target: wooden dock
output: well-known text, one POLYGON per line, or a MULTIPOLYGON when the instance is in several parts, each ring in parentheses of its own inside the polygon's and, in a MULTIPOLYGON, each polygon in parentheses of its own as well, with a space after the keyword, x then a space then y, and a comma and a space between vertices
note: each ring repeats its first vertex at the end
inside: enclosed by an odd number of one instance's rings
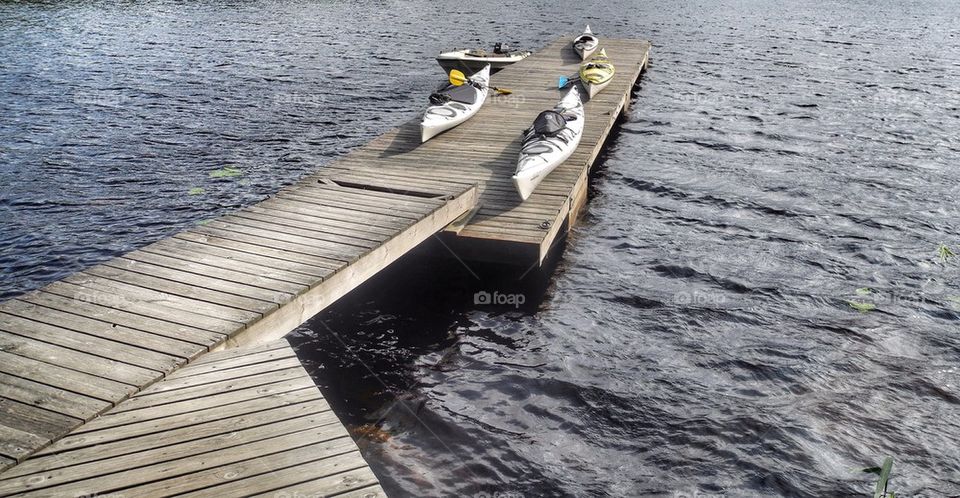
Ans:
POLYGON ((350 435, 345 430, 284 339, 256 348, 214 352, 141 392, 100 417, 74 431, 21 464, 0 475, 0 496, 120 496, 133 497, 188 496, 314 496, 345 495, 370 498, 384 495, 350 435))
MULTIPOLYGON (((194 445, 191 453, 164 453, 193 429, 166 425, 189 419, 191 427, 237 416, 233 408, 258 405, 254 371, 276 361, 293 369, 294 358, 274 342, 425 240, 435 236, 459 258, 538 264, 561 238, 585 202, 589 170, 614 123, 628 105, 635 82, 646 65, 649 43, 635 40, 604 40, 603 44, 618 69, 614 82, 585 106, 586 126, 581 144, 572 157, 544 180, 530 199, 521 203, 510 182, 522 133, 540 111, 553 107, 560 95, 554 84, 560 75, 574 75, 579 62, 565 40, 558 40, 533 56, 494 75, 492 84, 513 90, 513 95, 492 97, 472 120, 421 145, 417 120, 401 125, 264 201, 203 224, 0 304, 0 488, 0 495, 67 489, 70 495, 106 493, 120 484, 75 488, 71 483, 114 482, 122 474, 126 488, 145 486, 176 471, 186 486, 201 490, 215 485, 228 496, 245 494, 229 484, 214 484, 216 471, 193 467, 201 449, 194 445), (189 378, 214 380, 215 362, 223 360, 240 376, 228 382, 232 389, 212 397, 190 395, 204 388, 190 385, 189 378), (102 467, 89 437, 106 437, 139 427, 145 429, 102 444, 122 446, 116 462, 137 468, 102 467), (175 464, 152 466, 156 454, 168 455, 175 464), (156 410, 139 410, 147 400, 165 399, 156 410), (255 358, 270 359, 246 366, 241 363, 255 358)), ((298 470, 265 469, 266 460, 243 466, 261 447, 251 440, 245 439, 203 465, 242 466, 244 487, 261 478, 280 487, 279 475, 298 474, 298 470)), ((280 455, 345 450, 344 466, 359 465, 352 450, 328 449, 324 439, 305 439, 303 447, 272 446, 280 455)), ((313 411, 289 423, 299 431, 321 430, 313 411)), ((357 491, 380 493, 360 467, 351 469, 366 486, 357 491)), ((312 389, 297 383, 304 407, 320 398, 312 389)), ((319 465, 332 472, 341 468, 338 456, 319 465)), ((330 480, 318 475, 315 488, 323 493, 330 480)))
POLYGON ((0 466, 12 465, 210 350, 263 343, 281 337, 475 206, 476 186, 453 182, 414 192, 388 193, 336 185, 336 174, 328 176, 330 183, 292 187, 277 196, 78 273, 0 305, 0 466))
POLYGON ((445 230, 443 242, 460 258, 526 265, 540 263, 573 223, 586 201, 589 172, 615 122, 629 106, 632 90, 648 63, 649 41, 603 39, 602 44, 617 69, 614 81, 585 105, 585 128, 580 145, 572 156, 544 179, 529 199, 521 201, 511 183, 523 133, 540 111, 553 108, 561 96, 556 84, 560 76, 576 76, 581 61, 570 47, 569 39, 560 39, 522 61, 492 75, 491 85, 512 90, 512 95, 491 96, 477 114, 467 122, 420 145, 419 120, 412 120, 346 155, 304 182, 312 182, 336 169, 358 182, 377 180, 385 186, 394 181, 412 185, 465 181, 477 184, 480 192, 479 209, 445 230))

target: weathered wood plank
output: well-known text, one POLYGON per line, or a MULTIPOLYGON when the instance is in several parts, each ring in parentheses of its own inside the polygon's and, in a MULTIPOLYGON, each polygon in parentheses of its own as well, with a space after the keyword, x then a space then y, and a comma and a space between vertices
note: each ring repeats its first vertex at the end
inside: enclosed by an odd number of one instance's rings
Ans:
POLYGON ((206 355, 198 359, 191 363, 191 369, 196 368, 201 365, 223 361, 253 354, 281 349, 291 349, 284 341, 273 341, 262 345, 245 348, 237 348, 219 351, 213 355, 206 355))
POLYGON ((231 371, 236 368, 249 367, 256 364, 272 362, 277 360, 293 358, 298 358, 292 348, 279 348, 250 354, 240 357, 219 359, 218 361, 201 364, 194 364, 188 369, 182 369, 167 376, 167 380, 180 379, 217 372, 221 374, 217 379, 217 381, 236 377, 231 371))
POLYGON ((349 225, 326 222, 322 219, 275 211, 267 214, 251 211, 240 211, 231 218, 237 221, 243 220, 299 229, 313 232, 318 237, 326 237, 328 241, 341 237, 366 244, 376 245, 387 239, 390 235, 372 232, 367 227, 354 224, 349 225))
MULTIPOLYGON (((132 291, 126 293, 107 284, 89 282, 78 284, 64 280, 49 284, 42 289, 45 292, 76 300, 96 303, 102 306, 143 316, 146 320, 157 319, 188 327, 201 329, 222 334, 229 334, 238 327, 237 322, 192 312, 189 306, 166 299, 166 294, 152 292, 148 293, 146 288, 140 292, 132 291)), ((146 323, 133 328, 150 327, 146 323)))
MULTIPOLYGON (((358 220, 334 211, 323 209, 311 209, 307 207, 302 207, 289 203, 276 202, 269 206, 264 206, 271 201, 267 200, 259 205, 253 206, 237 213, 242 216, 251 213, 296 220, 329 226, 331 231, 335 228, 343 228, 359 233, 366 233, 376 236, 391 236, 396 232, 395 227, 380 227, 362 220, 358 220)), ((377 238, 371 240, 381 240, 377 238)))
POLYGON ((35 448, 43 445, 49 442, 49 439, 32 433, 10 427, 0 424, 0 456, 6 457, 12 459, 19 459, 26 456, 35 448))
POLYGON ((262 267, 247 268, 238 266, 235 261, 223 261, 229 268, 214 265, 209 262, 198 262, 204 258, 188 259, 180 256, 178 252, 167 249, 163 254, 158 254, 140 250, 125 254, 123 258, 194 274, 200 276, 205 276, 229 282, 239 283, 265 290, 295 296, 309 287, 278 279, 266 277, 260 274, 262 267))
POLYGON ((256 311, 274 309, 279 304, 287 301, 292 298, 294 294, 266 289, 240 282, 218 278, 211 272, 202 275, 132 259, 125 256, 105 262, 104 266, 111 267, 145 275, 150 279, 162 279, 175 282, 191 293, 189 297, 198 296, 192 289, 200 289, 211 291, 208 295, 219 303, 232 303, 235 307, 256 311), (223 300, 219 298, 220 294, 214 293, 222 293, 229 296, 223 300))
POLYGON ((352 246, 365 249, 371 249, 379 245, 379 241, 372 241, 367 239, 331 233, 318 226, 305 226, 289 222, 284 222, 275 218, 271 220, 258 219, 250 217, 234 216, 223 217, 224 227, 229 226, 235 229, 241 227, 264 230, 287 235, 292 235, 306 241, 315 241, 326 246, 330 244, 352 246))
POLYGON ((284 262, 285 266, 295 268, 301 272, 309 271, 311 275, 322 277, 343 266, 346 262, 318 256, 296 250, 302 248, 292 244, 285 247, 281 242, 274 243, 257 237, 242 236, 242 234, 211 229, 197 229, 190 232, 183 232, 174 236, 180 239, 192 241, 243 252, 258 256, 263 256, 284 262))
POLYGON ((369 247, 350 245, 312 238, 294 234, 290 231, 281 229, 277 227, 264 228, 219 221, 212 221, 204 226, 199 232, 233 239, 294 252, 316 256, 328 259, 334 264, 348 263, 364 252, 369 251, 369 247))
MULTIPOLYGON (((208 383, 218 382, 221 380, 218 375, 215 373, 202 374, 185 378, 171 379, 159 385, 153 387, 151 392, 156 393, 176 390, 208 383)), ((255 365, 237 368, 231 370, 231 376, 235 378, 251 375, 256 375, 291 368, 295 368, 300 366, 299 360, 295 358, 289 358, 282 360, 273 362, 266 365, 255 365)))
POLYGON ((372 213, 359 213, 347 208, 328 206, 307 202, 303 202, 297 199, 287 197, 285 198, 272 198, 262 202, 260 206, 273 210, 311 216, 323 219, 336 219, 351 220, 368 229, 379 230, 386 230, 393 234, 399 229, 405 228, 409 223, 403 220, 398 220, 391 216, 372 213))
POLYGON ((263 399, 241 402, 226 406, 209 408, 188 413, 183 413, 156 420, 145 420, 116 427, 111 426, 107 418, 101 417, 88 422, 74 431, 71 436, 75 435, 83 437, 86 444, 94 440, 100 443, 172 430, 190 426, 196 424, 198 420, 226 418, 242 414, 253 413, 264 408, 264 405, 283 406, 308 402, 321 403, 326 403, 315 389, 294 391, 287 393, 279 393, 263 397, 263 399))
MULTIPOLYGON (((0 305, 0 309, 7 313, 50 325, 55 327, 120 343, 143 350, 155 351, 164 355, 158 358, 173 357, 168 360, 178 366, 184 360, 194 356, 204 349, 195 344, 110 323, 44 306, 29 301, 11 300, 0 305)), ((167 363, 161 359, 161 365, 167 363)))
MULTIPOLYGON (((250 388, 233 388, 236 390, 226 391, 200 398, 187 399, 152 407, 147 410, 141 410, 117 412, 111 411, 97 419, 97 429, 102 430, 112 427, 165 418, 177 415, 254 400, 265 396, 280 395, 306 389, 315 389, 314 384, 307 378, 301 377, 289 381, 250 388)), ((317 405, 326 407, 326 401, 317 405)), ((245 385, 241 379, 240 386, 245 385)))
POLYGON ((157 300, 202 314, 244 324, 260 317, 263 313, 249 308, 267 308, 263 311, 276 308, 276 304, 243 298, 225 293, 213 291, 104 265, 98 265, 66 278, 67 282, 104 289, 115 289, 127 295, 137 295, 146 300, 157 300))
MULTIPOLYGON (((155 390, 151 388, 124 402, 114 409, 110 413, 121 413, 125 411, 143 409, 180 401, 185 401, 214 395, 232 387, 238 383, 233 379, 226 379, 220 381, 195 385, 190 385, 174 390, 155 390)), ((272 384, 294 380, 301 376, 299 368, 294 367, 253 374, 243 378, 243 386, 250 388, 264 388, 272 384)), ((231 352, 237 349, 221 351, 222 352, 231 352)))
MULTIPOLYGON (((52 438, 78 425, 81 421, 75 418, 54 412, 35 406, 26 404, 7 398, 0 398, 0 424, 10 428, 15 429, 38 436, 44 439, 40 444, 44 444, 52 438)), ((24 450, 28 452, 33 451, 36 447, 25 447, 24 450)))
POLYGON ((289 262, 285 260, 196 241, 173 238, 160 241, 141 250, 147 252, 174 255, 179 258, 200 262, 208 265, 250 273, 259 271, 261 275, 273 279, 280 280, 307 288, 316 283, 317 279, 331 270, 326 268, 320 269, 312 266, 289 262))
MULTIPOLYGON (((25 336, 0 330, 0 347, 3 351, 81 372, 134 386, 146 384, 158 377, 159 372, 73 349, 25 336)), ((77 344, 82 348, 88 341, 78 340, 70 334, 62 334, 59 329, 54 328, 47 334, 24 332, 25 328, 11 327, 5 320, 8 316, 0 315, 0 329, 12 328, 24 333, 29 333, 45 338, 60 338, 60 342, 77 344)), ((95 347, 87 345, 87 349, 95 351, 95 347)), ((38 331, 43 324, 36 324, 38 331)), ((106 355, 112 351, 107 350, 106 355)))
POLYGON ((32 475, 0 480, 0 495, 9 493, 35 490, 46 496, 68 494, 72 496, 102 494, 134 485, 166 478, 172 478, 269 454, 273 448, 296 448, 343 436, 330 436, 333 425, 308 428, 294 433, 265 437, 255 430, 237 431, 230 439, 220 437, 218 441, 198 440, 112 458, 44 472, 43 479, 31 479, 32 475), (202 453, 204 458, 188 458, 202 453))
POLYGON ((278 470, 293 467, 308 462, 344 455, 354 461, 350 452, 355 452, 355 446, 348 436, 316 444, 297 448, 268 455, 191 473, 188 478, 169 479, 127 489, 123 491, 139 497, 168 496, 175 494, 194 492, 206 496, 235 496, 248 495, 252 490, 270 485, 271 476, 278 470))
MULTIPOLYGON (((223 334, 142 315, 137 314, 88 302, 65 297, 42 290, 24 295, 17 298, 23 301, 108 324, 112 328, 127 328, 138 332, 170 338, 187 343, 201 346, 204 350, 222 339, 223 334)), ((151 349, 163 350, 162 346, 151 349)))
POLYGON ((82 420, 88 419, 108 408, 110 404, 104 401, 87 396, 63 390, 41 383, 0 372, 0 391, 3 397, 29 405, 34 406, 82 420))
MULTIPOLYGON (((298 496, 331 496, 361 488, 367 487, 377 482, 376 478, 370 469, 365 467, 365 463, 359 453, 350 453, 350 458, 341 458, 317 461, 272 473, 269 480, 262 484, 278 484, 297 481, 298 477, 302 482, 285 486, 288 492, 294 493, 298 496), (309 480, 304 480, 304 476, 309 476, 309 480), (352 465, 357 468, 348 470, 352 465)), ((276 491, 264 492, 260 494, 263 489, 252 488, 257 493, 251 496, 265 497, 276 496, 276 491)))
POLYGON ((376 484, 371 486, 361 488, 337 495, 337 498, 386 498, 386 494, 380 485, 376 484))
MULTIPOLYGON (((54 469, 73 467, 90 462, 102 462, 103 467, 113 464, 114 468, 105 468, 106 472, 130 469, 130 462, 124 462, 123 457, 139 453, 154 452, 147 457, 182 458, 233 443, 239 438, 239 445, 250 440, 263 439, 328 425, 339 425, 339 421, 333 412, 310 404, 301 404, 288 407, 274 407, 248 414, 217 420, 207 421, 188 427, 126 439, 91 445, 85 444, 83 438, 73 438, 62 440, 0 475, 0 480, 44 473, 54 469), (208 446, 205 450, 203 444, 208 446)), ((91 468, 87 472, 92 473, 100 469, 91 468)))
POLYGON ((124 397, 134 391, 135 387, 119 382, 110 380, 45 362, 13 354, 0 350, 0 372, 28 379, 58 388, 110 402, 124 397))

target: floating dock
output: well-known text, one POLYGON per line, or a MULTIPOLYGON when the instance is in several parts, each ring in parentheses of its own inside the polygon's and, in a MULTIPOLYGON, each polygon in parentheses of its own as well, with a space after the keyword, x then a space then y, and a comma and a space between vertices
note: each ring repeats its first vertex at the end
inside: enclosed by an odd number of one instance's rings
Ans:
POLYGON ((408 185, 423 188, 452 181, 466 181, 477 184, 479 191, 478 208, 444 230, 441 241, 459 258, 524 265, 539 264, 574 222, 586 201, 589 172, 615 122, 629 107, 632 90, 648 63, 649 42, 634 40, 601 40, 616 69, 616 77, 601 93, 588 100, 585 93, 585 127, 580 144, 572 156, 545 178, 527 201, 521 201, 511 183, 524 132, 541 111, 553 108, 562 96, 556 85, 560 76, 575 77, 581 62, 566 39, 560 39, 520 62, 507 67, 491 76, 491 85, 512 90, 511 95, 491 95, 477 114, 466 122, 421 145, 418 119, 390 131, 344 156, 303 182, 315 182, 335 171, 362 185, 372 183, 387 189, 408 185))
POLYGON ((390 131, 264 201, 203 224, 0 304, 0 495, 32 493, 38 496, 123 494, 149 496, 162 494, 159 481, 186 492, 235 496, 295 489, 303 495, 374 495, 383 494, 353 444, 285 344, 277 340, 424 241, 436 237, 459 258, 537 265, 563 236, 586 201, 589 170, 615 122, 629 104, 632 89, 647 63, 649 43, 636 40, 603 40, 603 44, 617 68, 617 76, 605 90, 585 104, 586 128, 576 153, 544 180, 528 200, 521 203, 510 181, 523 132, 541 110, 552 108, 559 98, 555 83, 560 75, 575 75, 579 62, 566 40, 561 40, 493 76, 492 84, 514 91, 510 96, 492 96, 472 120, 421 145, 416 119, 390 131), (223 421, 238 418, 261 423, 223 433, 223 421), (290 415, 282 429, 257 413, 290 415), (273 386, 262 374, 286 370, 273 386), (254 458, 269 453, 277 458, 254 458))
POLYGON ((295 356, 285 339, 256 348, 213 352, 141 392, 0 476, 0 496, 119 496, 137 497, 184 496, 323 496, 347 494, 359 497, 386 496, 354 443, 295 356))

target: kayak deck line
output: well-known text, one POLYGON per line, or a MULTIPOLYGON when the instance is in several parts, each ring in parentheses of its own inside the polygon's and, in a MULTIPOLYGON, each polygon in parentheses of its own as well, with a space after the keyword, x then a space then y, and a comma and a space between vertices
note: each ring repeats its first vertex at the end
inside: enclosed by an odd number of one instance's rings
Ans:
POLYGON ((510 96, 492 96, 474 118, 422 144, 418 118, 395 128, 266 199, 0 303, 0 495, 153 495, 173 488, 184 494, 247 495, 245 485, 268 492, 294 487, 298 494, 382 495, 382 491, 338 419, 329 410, 282 337, 424 241, 436 237, 458 257, 521 264, 540 263, 570 228, 586 201, 589 171, 612 128, 629 106, 631 92, 647 62, 650 43, 637 40, 602 40, 619 73, 604 91, 585 103, 585 131, 574 154, 543 180, 527 201, 521 202, 511 182, 523 132, 542 110, 554 107, 560 94, 555 84, 559 76, 576 74, 580 61, 566 37, 496 74, 493 84, 513 90, 510 96))

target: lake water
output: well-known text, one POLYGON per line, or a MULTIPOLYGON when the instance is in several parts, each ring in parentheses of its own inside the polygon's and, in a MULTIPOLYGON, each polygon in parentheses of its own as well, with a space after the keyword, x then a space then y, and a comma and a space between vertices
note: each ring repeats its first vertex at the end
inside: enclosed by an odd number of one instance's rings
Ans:
POLYGON ((8 298, 261 198, 377 135, 414 117, 443 73, 431 58, 442 49, 504 42, 533 50, 589 22, 598 36, 648 38, 655 45, 631 109, 598 164, 585 217, 543 270, 530 271, 434 259, 427 248, 412 254, 292 334, 299 353, 356 437, 388 492, 395 495, 500 496, 840 496, 872 493, 873 478, 856 470, 895 457, 891 490, 902 496, 960 496, 960 258, 937 252, 942 243, 960 254, 960 3, 943 1, 746 1, 557 3, 506 2, 78 2, 0 3, 0 298, 8 298), (524 296, 520 306, 476 306, 472 295, 481 291, 524 296))

